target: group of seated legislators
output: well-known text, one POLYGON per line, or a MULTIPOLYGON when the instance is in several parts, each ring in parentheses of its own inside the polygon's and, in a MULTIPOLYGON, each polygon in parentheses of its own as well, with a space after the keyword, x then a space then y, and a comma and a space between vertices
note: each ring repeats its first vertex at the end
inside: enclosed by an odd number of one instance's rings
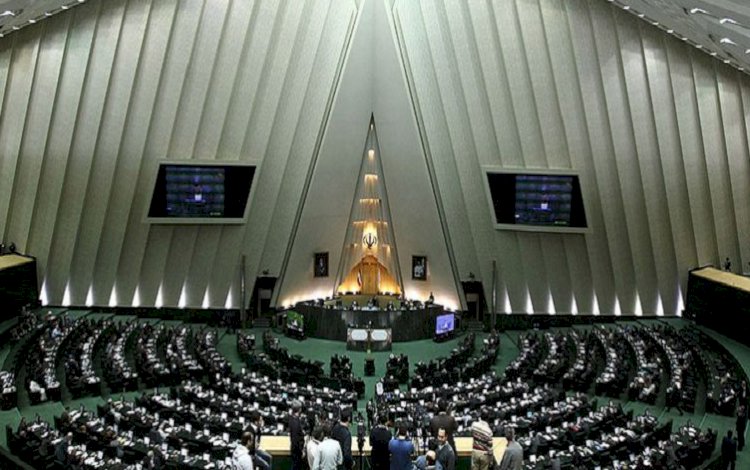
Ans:
MULTIPOLYGON (((475 335, 469 333, 448 356, 416 364, 414 376, 408 377, 409 360, 406 356, 391 355, 388 362, 389 376, 380 383, 374 397, 365 405, 367 420, 356 411, 361 392, 355 384, 348 356, 331 356, 329 376, 323 370, 323 363, 291 354, 272 333, 263 333, 263 352, 255 352, 255 336, 237 334, 237 351, 247 363, 238 373, 217 349, 220 333, 213 329, 107 320, 76 319, 62 315, 43 319, 20 340, 29 343, 27 391, 34 402, 61 398, 57 368, 64 365, 64 387, 95 395, 103 379, 117 391, 149 388, 133 400, 111 397, 95 411, 84 408, 67 409, 51 423, 23 420, 17 429, 6 428, 9 450, 35 468, 86 469, 198 468, 272 470, 279 436, 286 438, 294 468, 317 470, 353 469, 357 442, 350 429, 361 429, 369 439, 371 469, 415 470, 455 470, 457 457, 470 453, 474 470, 585 468, 694 468, 709 459, 716 445, 717 433, 688 425, 675 428, 671 421, 661 422, 649 411, 637 416, 612 402, 601 404, 585 392, 620 385, 632 398, 654 404, 659 393, 681 412, 685 404, 696 400, 695 388, 704 368, 708 379, 723 363, 700 352, 702 337, 659 326, 597 326, 588 331, 529 332, 520 336, 518 357, 500 375, 493 370, 500 348, 500 334, 486 335, 478 352, 475 335), (99 378, 92 365, 98 354, 105 369, 99 378), (405 369, 409 388, 401 388, 405 369)), ((716 388, 731 394, 731 407, 748 403, 746 379, 725 368, 716 388)), ((15 391, 15 374, 0 371, 3 394, 15 391)))

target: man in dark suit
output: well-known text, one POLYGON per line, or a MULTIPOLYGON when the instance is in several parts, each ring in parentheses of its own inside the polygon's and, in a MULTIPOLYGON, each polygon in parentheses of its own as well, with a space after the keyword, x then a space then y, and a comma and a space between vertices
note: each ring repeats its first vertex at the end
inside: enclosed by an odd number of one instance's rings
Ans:
POLYGON ((55 463, 64 468, 69 468, 70 459, 68 454, 68 450, 72 442, 73 438, 73 434, 69 432, 57 445, 55 451, 55 463))
POLYGON ((745 434, 747 423, 747 410, 745 405, 741 404, 739 407, 736 422, 736 428, 738 443, 737 450, 742 451, 744 447, 745 441, 745 434))
POLYGON ((447 402, 442 398, 438 403, 438 414, 433 417, 430 423, 430 429, 433 437, 437 437, 439 429, 444 429, 447 434, 447 439, 455 454, 456 448, 453 435, 458 430, 458 425, 454 417, 448 413, 448 407, 447 402))
POLYGON ((304 433, 300 419, 301 403, 296 400, 292 402, 291 413, 289 419, 290 452, 291 460, 291 470, 304 470, 305 467, 303 459, 304 439, 304 433))
POLYGON ((258 410, 252 410, 250 414, 250 424, 249 426, 255 437, 255 454, 253 460, 256 467, 260 470, 271 470, 272 466, 272 456, 260 447, 260 443, 263 425, 263 420, 262 416, 258 410))
POLYGON ((436 452, 436 460, 441 466, 443 470, 455 470, 456 455, 453 447, 448 442, 448 437, 446 429, 440 428, 437 433, 438 444, 438 448, 436 452))
POLYGON ((155 451, 150 449, 147 454, 144 458, 141 463, 143 470, 155 470, 163 468, 163 459, 158 449, 155 451))
POLYGON ((381 413, 378 417, 378 423, 370 432, 369 440, 371 448, 371 466, 372 470, 388 470, 390 465, 389 450, 389 443, 393 435, 387 427, 388 419, 386 413, 381 413))
POLYGON ((733 434, 731 430, 729 430, 726 437, 723 439, 721 448, 722 462, 722 469, 728 469, 735 470, 737 444, 735 439, 733 438, 733 434))
POLYGON ((352 470, 354 462, 352 455, 352 443, 351 434, 349 430, 349 425, 351 417, 351 409, 344 409, 341 413, 340 422, 333 427, 331 433, 332 438, 339 442, 343 456, 343 466, 345 470, 352 470))
POLYGON ((514 430, 511 428, 506 431, 506 438, 508 442, 507 446, 501 461, 498 466, 498 470, 521 470, 523 467, 523 450, 519 443, 514 438, 514 430))

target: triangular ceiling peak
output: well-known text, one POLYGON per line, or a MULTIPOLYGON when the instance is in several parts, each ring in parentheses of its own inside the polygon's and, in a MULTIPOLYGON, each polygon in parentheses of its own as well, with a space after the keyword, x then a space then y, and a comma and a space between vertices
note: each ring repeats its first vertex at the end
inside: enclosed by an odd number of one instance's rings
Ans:
POLYGON ((403 289, 385 180, 375 124, 374 116, 370 117, 360 170, 355 191, 337 276, 337 293, 342 294, 349 292, 368 294, 386 293, 401 294, 403 289))
POLYGON ((390 245, 390 254, 379 252, 376 259, 391 274, 398 289, 408 299, 427 300, 432 293, 436 302, 451 309, 461 308, 458 286, 448 254, 447 245, 422 144, 391 13, 390 0, 363 0, 360 7, 321 145, 307 191, 302 194, 303 204, 297 228, 290 239, 289 255, 284 260, 273 305, 288 306, 304 300, 324 298, 336 293, 341 283, 364 256, 364 252, 345 248, 353 243, 362 244, 363 234, 354 229, 355 213, 369 203, 360 204, 364 178, 363 169, 367 167, 371 149, 379 182, 387 182, 388 196, 380 208, 387 231, 377 231, 378 242, 383 247, 390 245), (315 275, 315 259, 329 259, 330 276, 315 275), (408 275, 415 259, 424 262, 425 275, 408 275), (363 151, 363 137, 367 141, 363 151))

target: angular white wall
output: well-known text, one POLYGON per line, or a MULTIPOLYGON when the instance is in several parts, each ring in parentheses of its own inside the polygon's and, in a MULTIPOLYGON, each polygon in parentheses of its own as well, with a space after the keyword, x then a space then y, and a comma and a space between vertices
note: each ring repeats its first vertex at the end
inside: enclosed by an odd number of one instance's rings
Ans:
POLYGON ((246 254, 249 278, 266 268, 278 274, 315 142, 320 135, 358 5, 356 1, 309 1, 299 2, 200 0, 93 0, 0 40, 0 232, 3 240, 14 241, 20 250, 39 257, 40 275, 49 303, 60 304, 67 289, 72 305, 109 303, 155 305, 158 296, 162 305, 211 306, 238 305, 239 256, 246 254), (157 159, 237 160, 259 164, 246 226, 173 227, 142 224, 157 159))
POLYGON ((363 3, 362 12, 358 21, 321 150, 311 182, 277 298, 278 304, 286 306, 302 300, 332 295, 342 250, 371 115, 374 116, 393 226, 405 294, 408 298, 426 300, 432 291, 436 301, 452 309, 460 308, 461 302, 437 208, 403 69, 387 3, 379 0, 368 0, 363 3), (329 278, 316 278, 312 275, 314 252, 329 252, 329 278), (428 256, 428 272, 426 281, 411 280, 412 255, 428 256))
POLYGON ((40 273, 49 303, 98 304, 180 305, 237 306, 239 257, 246 254, 249 279, 265 269, 283 277, 277 300, 330 287, 314 283, 311 272, 312 252, 330 251, 332 271, 337 266, 356 173, 370 113, 375 113, 402 269, 407 273, 412 254, 426 254, 437 273, 427 284, 406 285, 407 291, 439 290, 457 302, 456 281, 476 272, 490 296, 491 260, 499 262, 498 304, 500 311, 531 312, 674 313, 680 305, 689 268, 731 257, 737 272, 750 261, 750 151, 748 147, 750 88, 748 77, 600 0, 510 0, 499 2, 456 2, 400 0, 331 1, 93 0, 0 40, 0 236, 39 258, 40 273), (259 164, 247 225, 227 227, 151 226, 142 223, 155 164, 160 158, 244 161, 259 164), (574 169, 580 173, 591 233, 560 235, 495 231, 482 180, 484 167, 574 169), (390 33, 355 47, 355 30, 390 33), (341 173, 335 186, 326 181, 349 166, 355 168, 350 179, 341 173), (357 24, 370 8, 368 24, 357 24))
POLYGON ((501 2, 452 2, 395 0, 392 11, 400 27, 401 43, 422 129, 428 141, 460 273, 480 272, 488 295, 492 259, 499 261, 499 309, 517 312, 569 312, 676 313, 689 268, 731 257, 737 270, 750 259, 747 235, 750 225, 750 180, 748 142, 750 82, 748 77, 600 0, 512 0, 501 2), (580 173, 591 233, 583 236, 494 231, 482 182, 484 166, 511 168, 572 168, 580 173))

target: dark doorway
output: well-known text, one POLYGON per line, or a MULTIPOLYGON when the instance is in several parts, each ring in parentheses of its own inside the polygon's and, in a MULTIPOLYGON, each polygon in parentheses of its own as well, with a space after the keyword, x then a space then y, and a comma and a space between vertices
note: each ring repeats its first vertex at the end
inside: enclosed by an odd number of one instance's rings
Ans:
POLYGON ((464 281, 462 284, 467 305, 467 312, 465 318, 471 320, 484 322, 484 315, 488 310, 484 295, 483 287, 481 281, 464 281))
POLYGON ((249 306, 249 315, 251 319, 255 319, 265 315, 274 313, 271 308, 271 303, 273 292, 277 279, 276 277, 261 276, 256 278, 249 306))

